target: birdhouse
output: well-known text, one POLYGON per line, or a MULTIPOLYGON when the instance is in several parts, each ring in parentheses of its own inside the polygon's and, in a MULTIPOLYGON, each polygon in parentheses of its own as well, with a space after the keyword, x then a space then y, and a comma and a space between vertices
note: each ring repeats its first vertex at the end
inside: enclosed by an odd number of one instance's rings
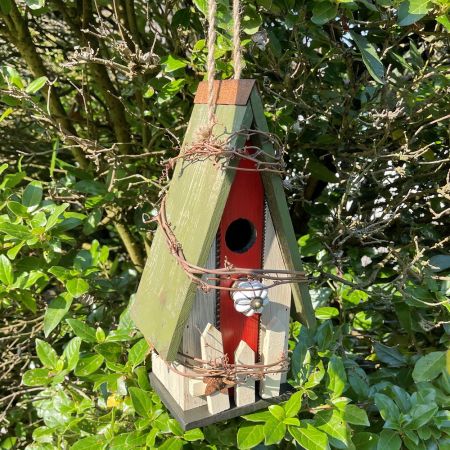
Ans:
POLYGON ((214 81, 215 123, 207 142, 202 142, 208 115, 208 82, 200 83, 180 156, 176 160, 173 176, 159 213, 159 222, 134 303, 131 308, 133 320, 152 347, 152 370, 150 378, 153 387, 172 414, 186 430, 251 412, 288 397, 285 380, 288 366, 287 347, 291 302, 299 319, 307 326, 314 327, 314 316, 306 284, 302 278, 302 264, 284 193, 280 171, 280 151, 275 148, 273 135, 269 134, 260 96, 253 80, 214 81))

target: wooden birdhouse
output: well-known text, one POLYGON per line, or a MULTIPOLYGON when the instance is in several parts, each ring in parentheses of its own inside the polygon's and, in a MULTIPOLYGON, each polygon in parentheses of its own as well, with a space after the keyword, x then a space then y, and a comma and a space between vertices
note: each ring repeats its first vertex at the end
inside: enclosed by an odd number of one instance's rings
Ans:
POLYGON ((207 124, 208 82, 200 83, 180 157, 176 158, 174 173, 160 212, 160 220, 132 309, 133 320, 153 348, 151 383, 172 414, 186 430, 251 412, 286 398, 287 343, 292 299, 296 314, 305 325, 314 327, 314 316, 306 284, 301 282, 302 265, 278 169, 280 160, 267 126, 260 97, 253 80, 215 81, 215 123, 209 143, 195 147, 207 124))

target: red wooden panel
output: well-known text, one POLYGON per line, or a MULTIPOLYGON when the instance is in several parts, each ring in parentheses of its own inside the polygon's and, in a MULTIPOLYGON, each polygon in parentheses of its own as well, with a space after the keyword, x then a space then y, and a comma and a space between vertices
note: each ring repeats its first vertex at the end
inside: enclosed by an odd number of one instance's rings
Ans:
MULTIPOLYGON (((226 262, 238 267, 253 268, 257 269, 262 268, 264 220, 264 191, 262 182, 259 172, 238 171, 235 176, 222 218, 219 229, 219 245, 220 267, 224 267, 226 262), (240 253, 230 250, 226 242, 226 232, 231 223, 238 219, 246 219, 253 224, 255 233, 253 245, 247 250, 240 253)), ((257 353, 258 349, 259 324, 260 314, 255 314, 250 317, 236 311, 229 291, 220 290, 220 307, 219 314, 220 330, 223 336, 224 352, 228 355, 230 362, 234 362, 234 352, 242 339, 257 353)), ((238 166, 242 168, 255 168, 255 163, 241 158, 238 166)), ((225 286, 233 285, 233 280, 227 280, 220 283, 225 286)))

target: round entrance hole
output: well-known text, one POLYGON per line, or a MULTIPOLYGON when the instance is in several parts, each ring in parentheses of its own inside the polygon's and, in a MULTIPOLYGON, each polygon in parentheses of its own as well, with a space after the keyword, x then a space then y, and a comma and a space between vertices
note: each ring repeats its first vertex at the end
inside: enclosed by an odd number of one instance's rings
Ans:
POLYGON ((243 218, 239 218, 231 223, 228 227, 225 234, 225 241, 228 248, 232 251, 238 253, 243 253, 250 249, 254 243, 256 239, 256 230, 253 224, 248 220, 243 218))

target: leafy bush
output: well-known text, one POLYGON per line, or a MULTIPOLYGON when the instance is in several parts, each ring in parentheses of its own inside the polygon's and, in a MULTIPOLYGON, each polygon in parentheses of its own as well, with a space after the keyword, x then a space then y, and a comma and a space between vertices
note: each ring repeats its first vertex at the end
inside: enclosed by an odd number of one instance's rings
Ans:
MULTIPOLYGON (((348 2, 260 1, 243 3, 243 42, 247 75, 258 79, 270 128, 283 139, 288 167, 285 183, 318 321, 314 334, 292 319, 289 346, 291 369, 289 380, 296 390, 288 402, 240 418, 183 433, 148 384, 149 348, 127 315, 152 238, 152 228, 145 223, 166 183, 161 176, 161 161, 175 155, 186 126, 194 91, 205 70, 204 1, 186 2, 101 1, 0 0, 0 149, 0 187, 1 413, 0 448, 55 449, 219 448, 271 448, 413 450, 450 449, 449 314, 450 310, 449 195, 448 74, 448 4, 444 1, 387 0, 348 2)), ((220 77, 232 75, 229 2, 219 1, 216 61, 220 77)))

